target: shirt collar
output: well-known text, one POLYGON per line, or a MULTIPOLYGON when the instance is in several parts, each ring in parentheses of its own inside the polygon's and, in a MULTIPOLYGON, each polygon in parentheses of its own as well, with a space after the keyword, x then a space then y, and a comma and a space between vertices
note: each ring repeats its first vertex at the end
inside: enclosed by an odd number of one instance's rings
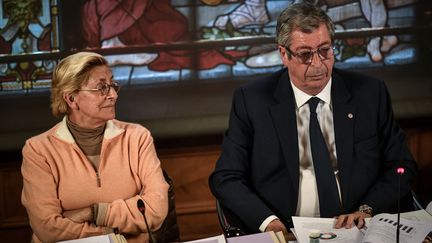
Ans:
MULTIPOLYGON (((290 81, 293 89, 296 102, 297 109, 298 109, 306 103, 312 96, 306 93, 299 89, 290 81)), ((330 78, 330 79, 322 91, 314 97, 318 97, 326 103, 330 105, 331 105, 331 90, 332 78, 330 78)))

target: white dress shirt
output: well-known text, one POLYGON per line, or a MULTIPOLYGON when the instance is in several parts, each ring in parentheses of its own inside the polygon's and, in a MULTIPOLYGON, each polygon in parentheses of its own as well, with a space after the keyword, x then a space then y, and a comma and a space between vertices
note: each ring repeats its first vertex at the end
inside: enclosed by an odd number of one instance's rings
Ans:
MULTIPOLYGON (((304 217, 320 217, 318 194, 315 175, 310 147, 309 130, 310 110, 307 102, 312 96, 305 93, 291 83, 294 93, 296 104, 296 115, 298 136, 299 154, 299 191, 296 215, 304 217)), ((321 98, 316 111, 318 120, 329 150, 330 156, 334 170, 340 196, 339 184, 337 178, 338 169, 337 168, 337 160, 333 120, 333 111, 331 99, 331 86, 332 80, 331 78, 325 87, 316 97, 321 98)), ((271 215, 263 221, 259 228, 263 232, 271 221, 278 218, 275 215, 271 215)))

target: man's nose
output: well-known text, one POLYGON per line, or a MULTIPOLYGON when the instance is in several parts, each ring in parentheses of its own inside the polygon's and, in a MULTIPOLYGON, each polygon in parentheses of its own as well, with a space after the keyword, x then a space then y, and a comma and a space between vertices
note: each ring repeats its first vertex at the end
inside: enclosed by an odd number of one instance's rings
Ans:
POLYGON ((321 66, 323 64, 321 59, 318 53, 319 52, 314 51, 316 52, 313 52, 311 59, 310 65, 313 66, 321 66))

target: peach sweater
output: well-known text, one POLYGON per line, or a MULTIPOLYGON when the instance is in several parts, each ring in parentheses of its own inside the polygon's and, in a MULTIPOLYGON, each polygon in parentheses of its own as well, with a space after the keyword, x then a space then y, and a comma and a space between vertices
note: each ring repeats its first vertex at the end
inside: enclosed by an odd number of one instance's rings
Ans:
POLYGON ((100 163, 97 171, 93 168, 91 163, 77 145, 67 127, 65 118, 64 120, 46 132, 27 140, 23 150, 23 158, 22 169, 23 180, 22 203, 26 207, 32 229, 34 242, 52 242, 104 234, 115 228, 119 229, 120 233, 124 234, 129 242, 148 242, 148 236, 143 217, 137 208, 137 201, 140 197, 145 202, 147 219, 150 227, 153 231, 160 227, 167 214, 168 206, 167 192, 168 186, 164 179, 158 158, 153 143, 153 139, 149 131, 140 125, 113 120, 107 122, 100 157, 100 163), (99 203, 99 211, 96 225, 88 222, 84 223, 76 223, 62 216, 62 211, 88 207, 94 203, 99 203))

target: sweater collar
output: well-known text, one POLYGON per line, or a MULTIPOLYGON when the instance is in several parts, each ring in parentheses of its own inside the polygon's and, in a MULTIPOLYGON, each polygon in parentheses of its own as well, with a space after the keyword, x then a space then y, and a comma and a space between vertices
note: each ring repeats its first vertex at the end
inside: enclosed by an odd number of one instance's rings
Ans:
MULTIPOLYGON (((65 141, 69 143, 75 143, 75 140, 72 135, 67 126, 67 116, 65 116, 59 124, 58 128, 55 133, 58 138, 65 141)), ((104 135, 104 139, 111 139, 122 133, 124 129, 117 127, 113 120, 108 120, 105 128, 104 135)))

